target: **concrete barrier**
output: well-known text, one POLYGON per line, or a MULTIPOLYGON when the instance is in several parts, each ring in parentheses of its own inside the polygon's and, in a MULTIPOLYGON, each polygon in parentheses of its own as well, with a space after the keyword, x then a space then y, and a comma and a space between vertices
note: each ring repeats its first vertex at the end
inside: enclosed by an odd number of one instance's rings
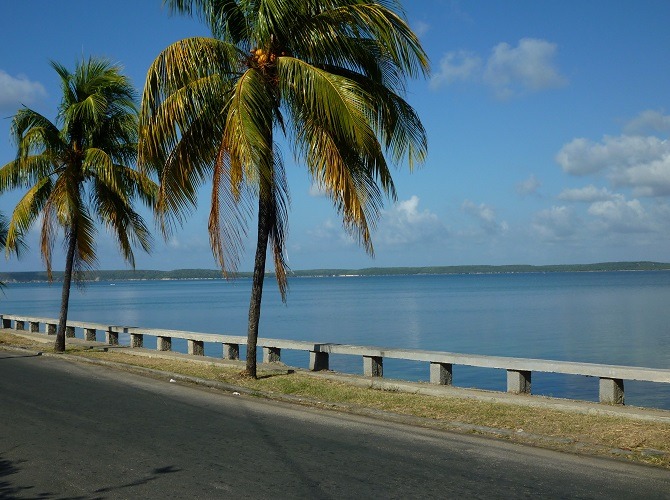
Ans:
MULTIPOLYGON (((278 339, 259 338, 257 344, 262 350, 264 363, 280 363, 283 349, 309 352, 309 369, 313 371, 328 370, 330 353, 362 357, 364 375, 371 377, 383 377, 383 359, 388 358, 427 362, 429 367, 429 380, 432 384, 453 385, 453 365, 500 369, 507 371, 507 392, 521 394, 531 394, 532 372, 543 372, 594 377, 599 378, 599 401, 608 404, 624 404, 624 380, 632 380, 661 383, 670 383, 670 369, 660 369, 641 367, 521 358, 464 354, 438 351, 402 349, 278 339)), ((86 340, 97 340, 96 331, 101 330, 106 332, 105 342, 111 345, 119 345, 119 333, 129 334, 129 348, 143 348, 145 336, 155 337, 157 351, 172 351, 172 339, 186 339, 188 355, 204 356, 204 343, 221 344, 223 359, 237 360, 240 356, 240 345, 246 345, 246 337, 240 336, 183 331, 120 326, 86 322, 67 321, 67 336, 74 336, 75 328, 82 328, 86 340)), ((24 330, 27 322, 30 326, 30 331, 40 333, 40 323, 45 323, 45 334, 55 335, 57 320, 52 319, 3 314, 0 318, 4 329, 24 330)))

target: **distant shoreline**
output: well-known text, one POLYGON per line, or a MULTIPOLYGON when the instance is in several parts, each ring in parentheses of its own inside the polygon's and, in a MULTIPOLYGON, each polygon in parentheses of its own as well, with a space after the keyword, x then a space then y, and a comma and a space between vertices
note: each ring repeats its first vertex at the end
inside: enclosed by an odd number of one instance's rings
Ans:
MULTIPOLYGON (((289 277, 350 277, 404 275, 436 275, 540 273, 641 271, 670 271, 670 263, 663 263, 644 261, 635 262, 609 262, 590 264, 548 265, 497 265, 438 266, 418 267, 377 267, 358 269, 317 269, 292 271, 289 277)), ((224 279, 220 270, 204 269, 180 269, 169 271, 147 270, 108 270, 88 271, 84 273, 83 281, 130 281, 153 280, 201 280, 224 279)), ((7 283, 48 282, 47 274, 44 270, 32 272, 0 272, 0 281, 7 283)), ((234 277, 249 278, 253 274, 249 272, 239 272, 234 277)), ((62 281, 62 272, 53 272, 53 281, 62 281)))

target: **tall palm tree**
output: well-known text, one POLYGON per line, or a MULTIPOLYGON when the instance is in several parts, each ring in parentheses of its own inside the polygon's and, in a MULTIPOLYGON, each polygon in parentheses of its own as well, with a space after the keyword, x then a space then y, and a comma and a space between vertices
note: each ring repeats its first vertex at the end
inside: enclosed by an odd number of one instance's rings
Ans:
POLYGON ((425 76, 428 71, 427 57, 395 1, 341 0, 164 0, 173 12, 198 15, 209 25, 214 38, 190 38, 172 44, 159 55, 148 71, 141 107, 139 165, 157 173, 160 183, 157 206, 166 235, 183 219, 185 210, 196 204, 197 188, 209 178, 213 181, 209 227, 210 241, 214 254, 225 273, 236 271, 247 218, 254 211, 250 201, 257 198, 257 242, 249 314, 246 374, 256 377, 256 344, 268 243, 272 248, 277 282, 285 301, 287 267, 285 252, 289 191, 276 137, 287 139, 297 160, 305 164, 312 181, 329 195, 343 218, 344 225, 372 255, 371 233, 386 194, 395 200, 395 190, 386 157, 396 163, 406 160, 411 168, 424 160, 427 148, 425 132, 416 113, 403 98, 406 77, 425 76))
POLYGON ((52 276, 52 250, 59 226, 63 231, 66 256, 60 315, 55 345, 55 351, 64 351, 69 297, 72 278, 78 279, 80 272, 96 264, 95 234, 98 221, 115 235, 124 259, 134 266, 133 245, 139 245, 145 252, 150 250, 150 234, 142 218, 133 208, 134 198, 139 198, 149 206, 153 205, 157 189, 155 183, 132 167, 136 159, 138 123, 138 113, 135 90, 128 78, 121 74, 121 68, 104 59, 91 58, 78 62, 73 73, 54 61, 50 63, 59 76, 63 93, 55 124, 37 112, 24 107, 12 119, 11 132, 17 147, 17 158, 0 168, 0 192, 21 187, 28 190, 17 204, 11 217, 6 240, 8 251, 17 247, 18 238, 42 215, 40 249, 50 280, 52 276))

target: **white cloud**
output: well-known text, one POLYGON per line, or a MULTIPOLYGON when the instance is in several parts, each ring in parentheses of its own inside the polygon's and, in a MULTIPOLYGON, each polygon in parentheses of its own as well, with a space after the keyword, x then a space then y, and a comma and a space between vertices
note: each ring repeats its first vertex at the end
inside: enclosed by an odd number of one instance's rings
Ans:
POLYGON ((430 31, 431 26, 427 23, 422 21, 417 21, 413 23, 413 30, 416 35, 420 38, 424 36, 428 31, 430 31))
POLYGON ((317 246, 324 243, 328 245, 347 246, 351 246, 356 242, 353 238, 341 225, 337 225, 332 222, 332 220, 328 219, 318 226, 311 230, 307 230, 307 234, 312 242, 317 244, 317 246))
POLYGON ((647 197, 666 196, 670 196, 670 152, 655 160, 614 171, 611 176, 611 180, 615 185, 628 186, 633 188, 634 195, 647 197))
POLYGON ((420 199, 414 194, 407 200, 399 202, 388 211, 384 211, 378 229, 377 234, 373 236, 374 240, 383 245, 391 246, 431 242, 447 236, 447 231, 436 214, 427 209, 419 210, 420 199))
POLYGON ((515 48, 506 43, 501 43, 494 47, 487 63, 484 75, 484 81, 495 88, 498 94, 504 96, 514 92, 519 87, 524 90, 537 91, 561 86, 568 82, 555 67, 553 60, 557 49, 557 45, 540 39, 525 38, 520 40, 515 48))
POLYGON ((523 196, 527 195, 536 194, 538 190, 541 186, 541 183, 533 173, 529 178, 516 185, 516 190, 518 194, 523 196))
POLYGON ((469 200, 465 200, 461 206, 462 211, 474 217, 478 220, 481 227, 483 229, 488 233, 495 233, 501 231, 506 231, 508 228, 507 222, 498 223, 496 219, 496 212, 493 208, 483 203, 478 205, 469 200))
POLYGON ((33 104, 46 97, 46 90, 40 83, 31 81, 23 75, 19 75, 14 77, 0 69, 0 110, 3 112, 14 112, 22 105, 28 106, 33 104))
POLYGON ((613 200, 599 201, 592 204, 588 209, 588 213, 596 218, 599 230, 609 233, 633 233, 648 232, 652 230, 651 220, 642 205, 637 199, 626 201, 622 195, 613 200))
POLYGON ((578 138, 565 145, 556 156, 556 160, 565 172, 575 175, 585 175, 597 172, 606 168, 617 168, 634 166, 656 160, 670 153, 670 144, 656 137, 647 137, 622 135, 618 137, 605 136, 599 144, 584 138, 578 138))
POLYGON ((566 173, 580 176, 602 172, 607 176, 614 185, 632 187, 636 196, 670 196, 670 142, 651 136, 647 137, 622 135, 618 137, 605 136, 599 144, 583 138, 578 138, 565 145, 556 156, 556 161, 566 173))
POLYGON ((526 91, 540 91, 565 85, 567 80, 556 67, 554 60, 558 45, 541 39, 525 38, 519 41, 516 47, 503 42, 492 48, 491 54, 484 65, 483 58, 472 52, 463 50, 450 52, 444 55, 440 62, 439 71, 431 78, 431 86, 435 88, 457 82, 474 82, 490 86, 501 99, 526 91))
POLYGON ((569 207, 563 206, 554 206, 548 209, 538 212, 533 219, 532 226, 541 239, 553 241, 568 239, 575 234, 580 221, 569 207))
POLYGON ((645 110, 625 125, 624 130, 627 134, 633 134, 653 132, 662 132, 670 130, 670 115, 664 115, 662 112, 653 110, 645 110))
POLYGON ((432 76, 430 83, 432 88, 436 88, 453 83, 457 81, 467 81, 476 80, 481 77, 482 61, 479 57, 472 53, 467 51, 457 51, 446 53, 440 61, 439 71, 432 76))
MULTIPOLYGON (((372 234, 373 245, 380 254, 382 248, 388 250, 392 248, 417 247, 424 248, 436 241, 441 241, 447 236, 448 232, 436 214, 427 209, 420 209, 420 199, 415 195, 406 200, 401 201, 388 209, 382 211, 380 220, 372 234)), ((329 219, 306 232, 308 237, 307 241, 297 243, 301 250, 312 252, 331 252, 335 249, 342 250, 357 247, 357 240, 344 229, 340 223, 329 219)))
POLYGON ((590 203, 598 201, 614 200, 618 195, 610 191, 604 187, 599 189, 592 185, 590 185, 582 188, 567 189, 563 191, 558 195, 558 199, 565 201, 580 202, 585 202, 590 203))

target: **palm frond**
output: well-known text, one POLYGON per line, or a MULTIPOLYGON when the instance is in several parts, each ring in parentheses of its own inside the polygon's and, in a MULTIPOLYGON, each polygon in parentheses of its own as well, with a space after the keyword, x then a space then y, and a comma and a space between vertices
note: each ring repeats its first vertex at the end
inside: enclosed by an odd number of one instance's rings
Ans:
POLYGON ((343 25, 357 37, 374 40, 384 49, 388 56, 403 74, 412 78, 428 76, 429 66, 428 58, 418 39, 400 13, 380 2, 360 2, 341 2, 348 4, 335 7, 331 10, 327 10, 318 15, 328 23, 343 25))
POLYGON ((209 26, 215 36, 230 39, 234 44, 249 37, 249 28, 245 14, 241 2, 234 0, 224 0, 213 2, 209 0, 164 0, 163 4, 168 6, 172 13, 180 13, 190 15, 196 14, 209 26))
POLYGON ((249 189, 244 185, 231 179, 230 157, 224 149, 220 149, 214 168, 211 201, 211 207, 208 224, 210 243, 214 255, 225 276, 234 275, 237 271, 241 254, 243 250, 243 239, 247 233, 248 220, 252 213, 251 196, 249 189))
POLYGON ((169 233, 174 224, 183 223, 183 213, 196 204, 196 193, 212 166, 218 152, 221 137, 223 133, 227 93, 231 85, 228 81, 230 73, 238 70, 236 62, 240 56, 239 50, 227 43, 205 38, 195 38, 178 42, 165 49, 152 65, 147 77, 141 111, 140 126, 141 130, 138 163, 143 171, 156 173, 160 181, 160 190, 158 194, 157 209, 164 232, 169 233))
POLYGON ((236 179, 246 178, 249 184, 257 186, 261 181, 261 176, 268 175, 273 165, 272 132, 275 112, 278 104, 269 88, 268 83, 258 70, 251 68, 239 79, 232 95, 226 118, 226 125, 222 140, 222 147, 229 153, 231 165, 231 178, 236 179))
POLYGON ((369 126, 365 110, 370 106, 370 95, 354 81, 326 71, 292 57, 281 57, 278 61, 279 84, 282 97, 296 117, 308 114, 339 137, 364 149, 376 140, 374 132, 369 126))
POLYGON ((270 211, 269 217, 271 222, 269 233, 269 239, 272 249, 275 274, 276 279, 283 302, 286 302, 286 298, 288 287, 288 282, 287 277, 289 269, 286 254, 286 243, 288 235, 288 216, 290 201, 289 189, 284 167, 283 162, 275 146, 275 153, 271 194, 270 211))

